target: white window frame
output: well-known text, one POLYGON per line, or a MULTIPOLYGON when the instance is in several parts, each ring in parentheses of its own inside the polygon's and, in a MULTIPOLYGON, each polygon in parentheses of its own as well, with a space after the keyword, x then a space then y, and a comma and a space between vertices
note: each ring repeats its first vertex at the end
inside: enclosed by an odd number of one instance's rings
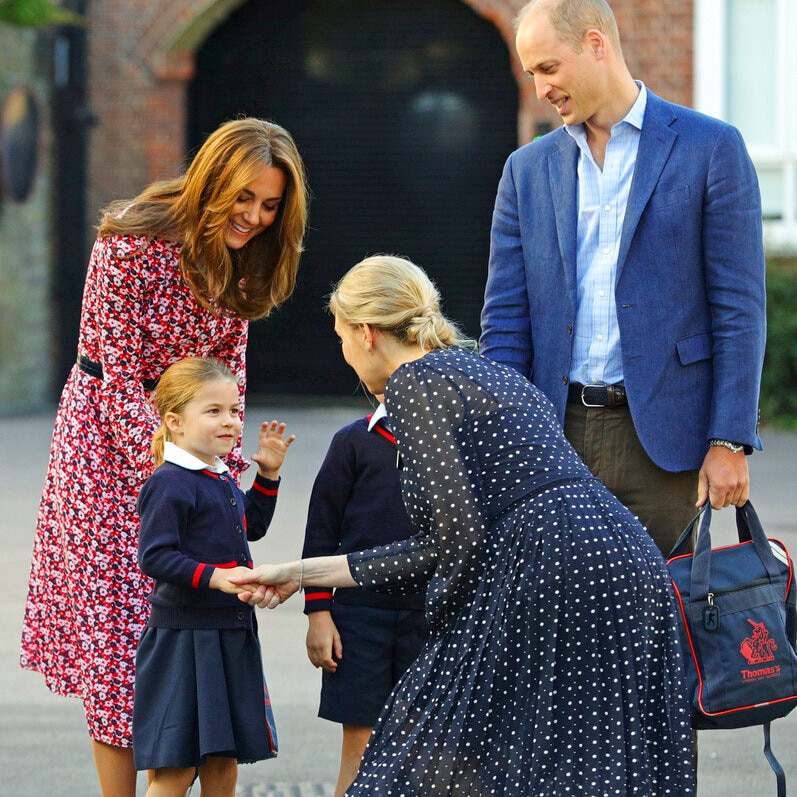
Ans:
MULTIPOLYGON (((776 132, 774 147, 758 147, 748 143, 750 154, 757 169, 777 168, 781 170, 783 178, 782 219, 764 221, 764 238, 767 251, 772 253, 797 254, 797 79, 797 47, 797 2, 793 0, 775 0, 776 28, 774 35, 777 67, 773 76, 777 99, 773 108, 760 107, 761 114, 771 113, 776 132)), ((721 119, 727 119, 726 102, 728 83, 726 67, 728 56, 727 52, 729 0, 694 0, 694 105, 697 110, 721 119)), ((745 132, 743 123, 738 125, 744 137, 745 132)))

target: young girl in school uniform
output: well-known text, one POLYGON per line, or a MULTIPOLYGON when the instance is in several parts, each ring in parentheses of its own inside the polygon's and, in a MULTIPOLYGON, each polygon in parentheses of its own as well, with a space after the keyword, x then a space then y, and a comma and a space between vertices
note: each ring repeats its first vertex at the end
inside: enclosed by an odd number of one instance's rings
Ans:
POLYGON ((138 559, 141 570, 155 580, 150 618, 137 649, 133 725, 133 747, 136 770, 152 770, 147 797, 183 797, 197 775, 201 773, 203 794, 234 797, 238 765, 276 756, 276 737, 252 609, 237 599, 227 577, 249 572, 252 562, 248 542, 263 538, 273 516, 279 484, 279 471, 294 436, 285 436, 285 424, 274 421, 260 425, 258 452, 251 457, 258 467, 253 486, 244 495, 221 459, 229 453, 241 435, 238 380, 223 363, 210 358, 188 358, 171 365, 161 377, 153 398, 162 423, 151 444, 156 469, 143 486, 137 503, 141 521, 138 559))

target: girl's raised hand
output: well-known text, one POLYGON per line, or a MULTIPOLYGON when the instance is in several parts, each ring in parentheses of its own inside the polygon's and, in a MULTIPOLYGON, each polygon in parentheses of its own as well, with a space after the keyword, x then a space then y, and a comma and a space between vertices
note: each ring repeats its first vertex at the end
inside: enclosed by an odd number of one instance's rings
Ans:
POLYGON ((287 451, 295 439, 295 435, 285 436, 286 424, 275 421, 261 423, 258 444, 258 452, 250 457, 257 465, 261 476, 273 480, 277 479, 287 451))

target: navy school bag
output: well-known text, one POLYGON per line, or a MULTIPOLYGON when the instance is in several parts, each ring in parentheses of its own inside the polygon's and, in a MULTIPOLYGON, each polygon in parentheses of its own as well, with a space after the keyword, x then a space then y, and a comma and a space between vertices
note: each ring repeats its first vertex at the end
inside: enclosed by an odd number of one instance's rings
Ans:
POLYGON ((785 774, 770 749, 770 721, 788 714, 797 704, 797 597, 792 562, 783 543, 766 537, 751 503, 735 508, 739 543, 712 549, 710 534, 711 507, 706 504, 693 518, 673 548, 667 563, 676 595, 685 654, 687 687, 692 709, 692 726, 697 729, 729 729, 761 724, 764 729, 765 755, 777 777, 778 797, 785 797, 785 774), (688 551, 702 514, 702 520, 693 553, 688 551))

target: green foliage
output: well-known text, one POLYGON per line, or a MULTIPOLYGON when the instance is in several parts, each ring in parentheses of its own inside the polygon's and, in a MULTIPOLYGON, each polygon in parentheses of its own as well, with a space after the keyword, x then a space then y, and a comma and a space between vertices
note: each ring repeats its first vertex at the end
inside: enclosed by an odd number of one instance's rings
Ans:
POLYGON ((20 27, 38 28, 50 25, 81 25, 85 22, 81 16, 69 10, 62 8, 49 0, 0 0, 0 24, 8 24, 20 27))
POLYGON ((797 260, 770 260, 767 270, 767 316, 768 320, 767 343, 762 380, 760 402, 762 422, 775 426, 797 429, 797 260))

